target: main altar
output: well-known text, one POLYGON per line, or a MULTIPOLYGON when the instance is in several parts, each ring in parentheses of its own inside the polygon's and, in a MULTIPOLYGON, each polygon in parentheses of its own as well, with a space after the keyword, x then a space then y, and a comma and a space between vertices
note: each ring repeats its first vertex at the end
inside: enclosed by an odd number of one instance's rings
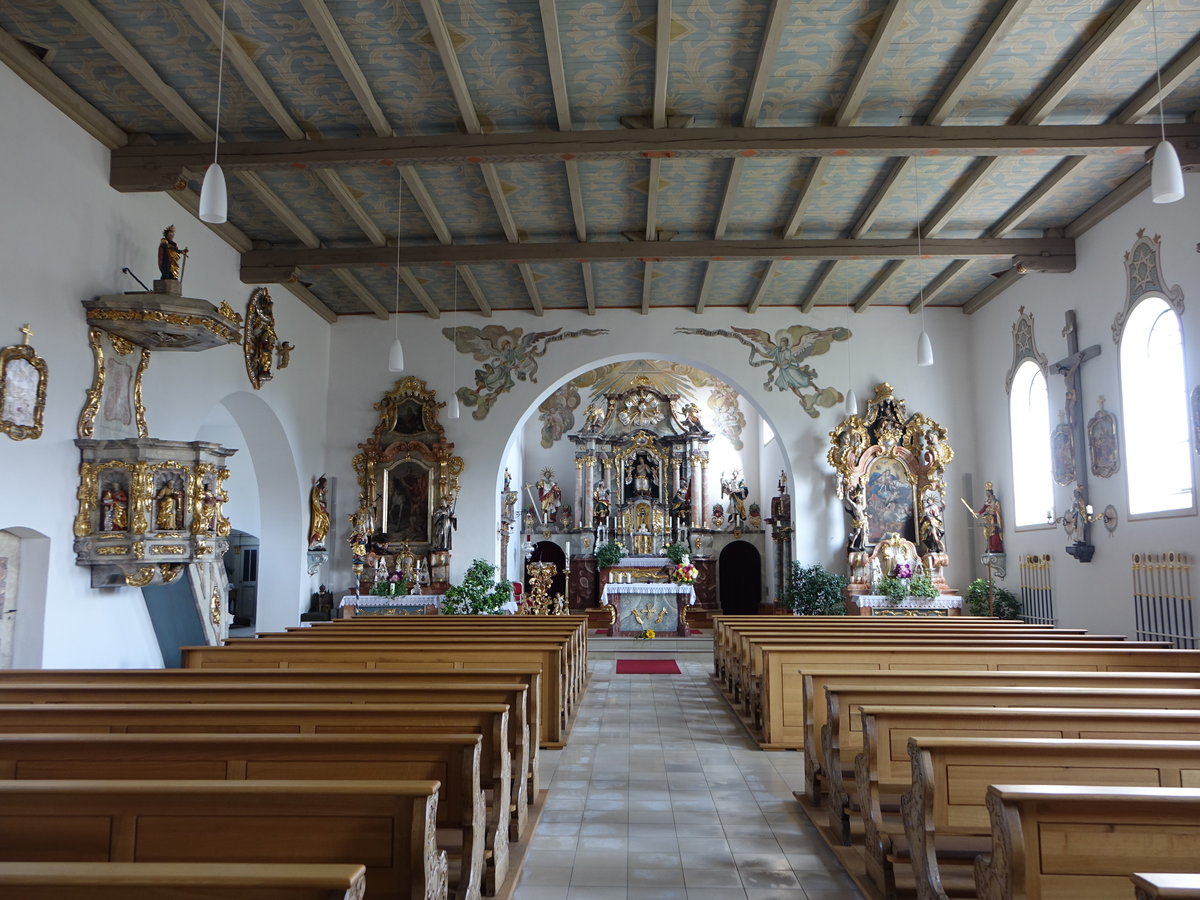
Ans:
POLYGON ((674 635, 683 637, 688 635, 687 610, 696 603, 696 592, 691 584, 679 584, 672 582, 666 574, 674 565, 667 558, 646 557, 623 560, 621 565, 605 569, 607 582, 601 592, 600 603, 611 611, 611 620, 607 632, 609 636, 640 636, 651 630, 657 636, 674 635))

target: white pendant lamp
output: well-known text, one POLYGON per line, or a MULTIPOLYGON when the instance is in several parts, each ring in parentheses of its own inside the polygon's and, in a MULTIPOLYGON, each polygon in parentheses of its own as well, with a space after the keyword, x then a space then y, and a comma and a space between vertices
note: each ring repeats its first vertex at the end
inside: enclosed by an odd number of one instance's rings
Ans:
POLYGON ((457 304, 458 282, 457 266, 455 266, 454 273, 452 342, 451 357, 451 383, 447 406, 447 419, 458 420, 461 414, 460 405, 455 388, 455 380, 457 344, 457 304))
POLYGON ((404 371, 404 356, 403 347, 399 337, 399 322, 400 272, 400 231, 402 219, 402 209, 403 181, 401 181, 398 197, 397 228, 396 243, 396 266, 394 316, 395 337, 389 353, 388 362, 389 371, 394 373, 404 371))
POLYGON ((933 366, 934 362, 933 350, 930 338, 926 331, 922 330, 918 339, 917 358, 917 365, 921 367, 933 366))
POLYGON ((1175 202, 1182 199, 1185 194, 1183 174, 1176 150, 1165 138, 1165 115, 1163 109, 1163 97, 1159 56, 1157 25, 1155 4, 1152 0, 1150 7, 1154 44, 1156 80, 1157 83, 1161 141, 1156 148, 1151 167, 1151 198, 1154 203, 1163 204, 1175 202))
POLYGON ((857 415, 858 409, 858 399, 853 387, 848 389, 845 402, 845 412, 847 416, 857 415))
POLYGON ((225 34, 226 2, 222 1, 222 9, 216 111, 216 119, 214 131, 214 157, 213 162, 206 171, 202 184, 199 202, 199 218, 204 222, 211 224, 224 224, 227 220, 227 193, 226 182, 221 168, 217 163, 221 103, 223 83, 223 55, 225 34))

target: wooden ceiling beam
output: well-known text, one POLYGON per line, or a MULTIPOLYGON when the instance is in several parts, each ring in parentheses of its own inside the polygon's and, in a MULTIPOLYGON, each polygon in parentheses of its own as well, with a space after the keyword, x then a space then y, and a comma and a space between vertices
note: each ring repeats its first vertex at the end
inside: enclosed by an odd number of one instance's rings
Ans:
POLYGON ((555 0, 539 0, 540 21, 542 26, 543 39, 547 54, 547 66, 550 76, 551 88, 559 129, 564 132, 573 130, 562 45, 557 18, 557 9, 555 0))
POLYGON ((537 278, 530 265, 522 262, 517 264, 531 302, 532 310, 535 315, 540 317, 544 315, 544 309, 537 283, 537 278))
POLYGON ((1151 167, 1147 165, 1136 171, 1132 176, 1070 223, 1064 230, 1064 235, 1073 240, 1119 209, 1150 186, 1151 178, 1151 167))
POLYGON ((747 161, 744 157, 734 157, 731 163, 713 235, 716 240, 724 239, 736 197, 736 193, 747 161))
POLYGON ((1068 157, 1042 178, 1036 186, 1032 189, 1015 205, 1008 210, 1002 218, 992 225, 988 232, 990 237, 1003 237, 1019 227, 1024 220, 1035 211, 1038 205, 1066 182, 1075 171, 1087 161, 1084 157, 1068 157))
POLYGON ((402 280, 422 305, 429 316, 434 319, 439 319, 441 314, 440 309, 428 294, 418 277, 405 265, 399 268, 399 273, 402 280))
POLYGON ((715 268, 718 263, 717 261, 710 261, 706 264, 704 274, 694 310, 695 314, 701 314, 704 312, 715 268))
POLYGON ((812 202, 815 192, 815 186, 820 184, 824 180, 830 161, 823 157, 816 160, 798 193, 792 209, 781 231, 783 238, 790 238, 797 234, 804 216, 812 202))
POLYGON ((873 303, 874 299, 887 285, 895 276, 903 264, 902 260, 891 260, 876 274, 868 288, 855 299, 852 305, 855 313, 860 313, 873 303))
POLYGON ((1015 268, 1010 268, 997 277, 981 291, 965 303, 962 308, 962 312, 967 315, 973 314, 1013 284, 1025 276, 1015 268))
MULTIPOLYGON (((514 245, 502 243, 462 245, 405 245, 404 254, 407 265, 565 262, 570 261, 584 262, 676 259, 703 260, 721 259, 800 260, 907 259, 922 256, 935 259, 1009 259, 1018 255, 1074 256, 1074 241, 1058 238, 923 239, 920 246, 911 238, 703 241, 528 242, 514 245)), ((394 247, 324 247, 250 250, 242 256, 243 271, 258 269, 322 268, 394 265, 394 247)))
POLYGON ((777 273, 776 260, 770 260, 765 268, 753 293, 747 305, 747 313, 755 313, 765 298, 770 282, 777 273))
POLYGON ((667 124, 666 101, 670 62, 672 19, 672 0, 658 0, 655 31, 655 66, 652 105, 652 127, 658 129, 665 128, 667 124))
POLYGON ((911 0, 890 0, 875 24, 874 33, 862 59, 858 63, 854 77, 835 115, 835 124, 839 126, 850 126, 858 116, 863 101, 887 55, 892 40, 898 31, 911 0))
POLYGON ((492 308, 474 274, 468 266, 458 266, 459 274, 463 282, 467 287, 474 300, 481 315, 488 317, 492 317, 492 308))
POLYGON ((415 167, 405 165, 398 168, 404 182, 408 187, 431 228, 441 243, 446 244, 453 244, 453 236, 424 183, 415 167))
POLYGON ((506 238, 511 243, 516 243, 520 241, 517 225, 506 198, 506 194, 495 166, 491 164, 482 164, 480 169, 494 206, 499 221, 506 238))
POLYGON ((305 285, 296 280, 280 284, 282 287, 298 298, 326 323, 333 324, 337 319, 337 315, 305 285))
POLYGON ((815 283, 801 302, 800 307, 800 312, 807 315, 813 307, 818 297, 830 279, 835 270, 837 265, 837 261, 830 261, 824 266, 815 283))
POLYGON ((322 39, 331 57, 377 135, 388 136, 392 134, 392 128, 377 100, 366 76, 359 65, 335 20, 323 0, 299 0, 310 21, 322 39))
POLYGON ((659 188, 662 161, 656 158, 649 160, 649 171, 647 179, 646 202, 646 216, 644 238, 647 242, 657 240, 657 212, 659 188))
POLYGON ((378 319, 387 321, 389 317, 389 312, 368 288, 348 269, 337 269, 334 273, 374 315, 378 319))
MULTIPOLYGON (((597 131, 422 135, 291 141, 233 142, 221 144, 221 165, 228 170, 264 166, 294 167, 352 165, 366 166, 531 161, 571 157, 666 158, 687 154, 713 159, 751 155, 823 158, 847 155, 886 157, 937 155, 950 157, 1103 155, 1120 156, 1147 151, 1161 140, 1157 124, 1101 125, 997 125, 716 128, 625 129, 618 131, 597 131)), ((183 168, 204 168, 212 159, 211 131, 209 138, 178 145, 124 146, 113 151, 111 185, 121 191, 158 190, 183 168)), ((1167 124, 1167 138, 1180 141, 1200 140, 1200 127, 1195 123, 1167 124)))
POLYGON ((584 288, 585 298, 587 305, 587 314, 591 316, 596 315, 597 310, 593 271, 590 263, 582 261, 581 266, 584 288))
POLYGON ((931 303, 969 264, 969 260, 956 260, 936 277, 933 282, 926 285, 923 291, 908 304, 909 313, 916 313, 931 303))
POLYGON ((1180 87, 1200 69, 1200 38, 1196 38, 1162 69, 1161 76, 1162 85, 1161 94, 1158 88, 1158 79, 1152 77, 1144 88, 1129 101, 1115 117, 1114 121, 1121 124, 1133 123, 1156 111, 1160 96, 1164 98, 1168 96, 1180 87))
POLYGON ((450 33, 447 27, 437 0, 419 0, 436 49, 443 66, 444 72, 459 110, 465 130, 469 135, 480 135, 482 130, 465 77, 459 64, 450 33))
POLYGON ((653 260, 648 259, 644 262, 643 275, 643 285, 640 312, 643 315, 648 315, 651 309, 652 295, 652 283, 654 279, 655 268, 655 264, 653 260))
POLYGON ((128 134, 55 74, 20 41, 5 30, 0 29, 0 62, 4 63, 43 97, 108 149, 112 150, 128 144, 128 134))
POLYGON ((772 0, 764 33, 743 112, 742 122, 744 126, 751 127, 758 124, 767 85, 770 79, 775 73, 775 60, 791 7, 789 0, 772 0))

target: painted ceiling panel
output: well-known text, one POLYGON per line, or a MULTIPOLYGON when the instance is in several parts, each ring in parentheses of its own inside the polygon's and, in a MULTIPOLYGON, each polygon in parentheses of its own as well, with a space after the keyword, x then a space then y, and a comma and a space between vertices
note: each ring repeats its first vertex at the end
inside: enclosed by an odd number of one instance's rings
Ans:
POLYGON ((805 3, 792 4, 789 18, 784 30, 764 96, 760 125, 784 125, 795 126, 828 124, 864 55, 885 4, 882 0, 849 0, 845 2, 816 5, 805 3))
MULTIPOLYGON (((308 135, 313 138, 351 137, 373 133, 363 112, 331 56, 323 40, 308 19, 298 0, 244 0, 228 9, 227 25, 262 72, 270 81, 275 92, 308 135)), ((153 5, 156 0, 140 0, 153 5)))
POLYGON ((671 113, 694 116, 697 126, 741 125, 742 110, 758 57, 768 5, 762 0, 704 0, 675 7, 673 12, 670 78, 667 87, 667 106, 671 113))
MULTIPOLYGON (((331 270, 315 270, 302 270, 300 281, 320 298, 322 302, 338 315, 364 313, 363 305, 350 288, 331 270)), ((303 301, 293 296, 284 286, 271 286, 270 291, 277 304, 282 301, 292 304, 298 304, 303 301)), ((402 298, 400 309, 420 309, 419 305, 408 306, 407 298, 402 298)), ((393 302, 389 300, 387 307, 390 311, 393 307, 393 302)), ((281 340, 287 340, 287 334, 281 336, 281 340)), ((356 277, 361 273, 355 272, 356 277)))
POLYGON ((286 204, 295 213, 316 233, 323 243, 338 242, 345 244, 364 243, 366 238, 362 230, 349 215, 344 206, 335 199, 323 183, 309 170, 275 168, 262 170, 256 174, 278 195, 287 198, 286 204))
MULTIPOLYGON (((437 243, 437 238, 407 186, 403 187, 403 198, 400 197, 402 178, 394 167, 365 167, 343 166, 336 169, 336 173, 354 199, 389 240, 395 240, 398 221, 398 204, 403 203, 400 233, 404 244, 426 244, 437 243)), ((363 244, 361 232, 355 242, 363 244)))
POLYGON ((890 168, 889 160, 881 157, 843 157, 830 159, 822 177, 812 188, 812 199, 797 231, 800 236, 808 238, 830 238, 842 236, 862 212, 871 193, 890 168))
POLYGON ((762 262, 755 260, 722 260, 709 264, 709 289, 706 299, 706 307, 737 306, 745 306, 758 284, 758 276, 765 267, 762 262))
POLYGON ((586 299, 581 268, 579 265, 545 264, 547 265, 531 265, 530 269, 534 272, 540 297, 545 309, 561 309, 582 310, 586 309, 586 299))
MULTIPOLYGON (((994 273, 1003 272, 1007 267, 1003 261, 984 259, 971 261, 951 284, 931 301, 930 306, 960 307, 984 289, 993 284, 995 280, 994 273)), ((1054 291, 1056 282, 1053 275, 1028 276, 1045 279, 1044 284, 1047 291, 1054 291)))
POLYGON ((729 218, 728 237, 746 239, 773 239, 779 237, 799 193, 815 165, 814 160, 764 157, 747 159, 737 187, 732 212, 729 218))
POLYGON ((652 285, 652 303, 655 308, 664 307, 694 307, 702 284, 706 265, 704 261, 688 260, 671 260, 655 264, 652 285))
POLYGON ((1090 35, 1090 31, 1113 3, 1108 0, 1041 0, 1033 3, 1015 24, 1003 43, 991 54, 967 89, 960 104, 954 111, 954 120, 966 119, 975 124, 1002 124, 1016 119, 1052 80, 1058 70, 1080 51, 1090 35))
POLYGON ((553 101, 537 0, 507 0, 503 4, 460 0, 460 2, 438 4, 455 44, 458 59, 477 111, 487 131, 489 126, 502 130, 534 130, 549 127, 554 120, 553 101))
POLYGON ((805 260, 781 260, 773 267, 772 275, 761 305, 782 307, 797 306, 803 301, 823 264, 819 261, 805 260))
POLYGON ((910 4, 894 38, 882 58, 880 67, 863 102, 858 118, 859 122, 885 125, 912 124, 928 111, 945 88, 950 77, 963 62, 1000 3, 956 0, 927 0, 910 4))
MULTIPOLYGON (((489 304, 496 310, 518 310, 527 311, 531 309, 529 296, 517 267, 510 264, 480 264, 471 266, 471 270, 489 304)), ((460 303, 463 296, 460 292, 460 303)))
MULTIPOLYGON (((301 241, 259 198, 257 194, 237 174, 229 173, 227 180, 229 217, 238 227, 255 235, 255 239, 277 246, 292 247, 301 246, 301 241)), ((201 180, 190 179, 187 186, 198 195, 201 188, 201 180)), ((205 227, 196 219, 188 223, 195 228, 205 227)), ((185 242, 186 236, 181 234, 178 239, 181 244, 185 242)), ((182 221, 187 214, 181 212, 178 218, 182 221)))
POLYGON ((645 161, 621 159, 583 159, 578 163, 590 238, 602 240, 619 239, 623 231, 644 231, 646 220, 646 182, 650 165, 645 161))
POLYGON ((923 222, 943 201, 940 185, 956 183, 975 161, 968 158, 940 157, 917 158, 908 166, 893 186, 868 235, 874 237, 915 235, 918 208, 923 222))
POLYGON ((709 159, 678 159, 665 162, 661 169, 658 202, 658 227, 679 232, 679 239, 695 240, 711 238, 718 214, 729 164, 727 160, 709 159))
POLYGON ((592 265, 597 308, 640 308, 642 291, 642 277, 644 266, 640 261, 607 261, 592 265))
MULTIPOLYGON (((960 208, 947 227, 939 233, 939 237, 980 237, 987 233, 993 223, 1018 203, 1029 189, 1053 170, 1059 163, 1059 159, 1032 157, 1001 157, 970 196, 969 201, 960 208)), ((1007 236, 1019 236, 1019 229, 1007 236)))
POLYGON ((494 205, 479 167, 471 164, 453 165, 421 166, 420 175, 433 200, 456 240, 489 241, 503 240, 504 233, 494 205))
POLYGON ((576 128, 618 128, 621 116, 649 114, 652 103, 654 68, 654 39, 656 4, 650 0, 569 0, 557 4, 559 28, 573 123, 576 128))
POLYGON ((431 40, 418 4, 398 2, 364 3, 359 0, 325 0, 386 118, 396 132, 408 134, 455 133, 458 129, 459 113, 441 62, 431 40))
POLYGON ((522 240, 557 241, 565 233, 574 232, 574 226, 565 166, 555 159, 534 162, 497 164, 496 168, 506 191, 506 198, 522 240))
POLYGON ((1023 228, 1038 231, 1058 227, 1064 222, 1069 222, 1075 212, 1090 208, 1145 165, 1140 158, 1128 157, 1115 157, 1102 160, 1090 160, 1074 170, 1062 185, 1047 197, 1022 224, 1023 228))

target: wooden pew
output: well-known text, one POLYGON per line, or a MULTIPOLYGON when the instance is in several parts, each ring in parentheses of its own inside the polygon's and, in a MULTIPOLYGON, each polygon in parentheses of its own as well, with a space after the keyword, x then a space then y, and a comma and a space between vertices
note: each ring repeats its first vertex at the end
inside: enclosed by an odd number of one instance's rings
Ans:
POLYGON ((1102 649, 1092 646, 1050 647, 1046 646, 1004 647, 992 644, 968 647, 918 646, 823 646, 818 644, 807 647, 763 647, 762 732, 759 745, 766 749, 801 749, 803 745, 803 718, 799 715, 785 721, 786 697, 803 697, 803 673, 807 670, 830 670, 838 668, 857 673, 896 670, 1017 671, 1025 670, 1086 671, 1167 671, 1200 672, 1200 651, 1137 648, 1102 649))
POLYGON ((473 643, 420 641, 352 641, 306 642, 267 639, 250 641, 238 645, 219 647, 181 647, 182 667, 198 669, 227 668, 290 669, 364 669, 389 672, 486 669, 538 667, 542 673, 542 748, 560 748, 565 746, 566 708, 562 645, 555 642, 527 641, 519 645, 489 646, 486 641, 473 643))
POLYGON ((1136 890, 1136 900, 1200 900, 1200 875, 1177 873, 1134 873, 1131 877, 1136 890))
POLYGON ((35 732, 277 734, 313 733, 317 734, 376 733, 445 734, 481 733, 481 783, 488 796, 486 841, 494 884, 502 884, 507 876, 510 834, 511 763, 506 742, 508 707, 500 704, 230 704, 208 703, 178 704, 0 704, 0 733, 31 733, 35 732))
POLYGON ((865 864, 872 881, 884 891, 893 888, 892 873, 888 860, 892 850, 891 837, 902 824, 884 820, 884 798, 911 790, 912 767, 907 751, 909 738, 968 737, 1079 739, 1089 740, 1138 739, 1175 741, 1192 739, 1200 726, 1200 710, 1111 708, 908 706, 862 706, 861 711, 864 733, 864 751, 857 756, 855 767, 860 812, 863 818, 865 864))
MULTIPOLYGON (((820 802, 824 776, 824 761, 820 736, 827 720, 828 705, 825 696, 826 685, 835 682, 849 687, 895 685, 921 690, 927 687, 944 686, 976 686, 1115 687, 1200 690, 1200 673, 1164 672, 971 671, 913 670, 873 671, 861 674, 837 669, 804 669, 802 676, 802 693, 800 710, 795 709, 795 697, 785 697, 785 720, 794 720, 798 712, 803 722, 805 757, 805 793, 812 804, 820 802)), ((858 729, 859 720, 852 716, 853 728, 858 729)))
POLYGON ((528 794, 532 801, 540 792, 540 743, 536 738, 541 728, 541 670, 539 666, 514 667, 499 670, 483 669, 399 672, 357 669, 342 670, 260 669, 0 669, 0 690, 10 684, 75 685, 129 687, 137 685, 182 684, 231 688, 244 685, 260 685, 264 687, 304 685, 343 692, 343 702, 383 702, 392 687, 406 688, 413 682, 455 685, 517 682, 528 686, 529 754, 528 794))
POLYGON ((1135 871, 1155 870, 1200 873, 1200 788, 1091 787, 1046 785, 990 785, 986 801, 992 828, 992 851, 974 862, 978 900, 1052 900, 1056 898, 1086 898, 1090 900, 1128 900, 1131 891, 1130 878, 1135 871))
POLYGON ((216 686, 176 680, 168 683, 109 685, 83 684, 56 684, 0 682, 0 703, 347 703, 505 703, 509 708, 507 739, 512 770, 512 805, 511 840, 518 840, 528 821, 530 753, 529 727, 526 720, 528 686, 518 683, 445 684, 433 681, 415 680, 403 685, 395 683, 387 687, 365 688, 350 696, 338 685, 241 683, 216 686))
POLYGON ((27 900, 165 900, 337 900, 362 900, 366 891, 365 866, 350 864, 174 863, 0 862, 0 895, 27 900))
POLYGON ((11 861, 288 863, 292 861, 365 864, 371 900, 446 900, 447 859, 436 847, 435 825, 438 781, 374 781, 16 780, 0 782, 0 860, 11 861))
POLYGON ((107 779, 344 780, 437 780, 440 784, 437 813, 439 844, 449 856, 451 895, 468 900, 477 900, 482 893, 494 894, 498 886, 485 877, 486 824, 484 798, 480 781, 481 735, 337 734, 106 734, 64 733, 60 734, 0 734, 0 779, 107 779))
POLYGON ((912 764, 912 788, 902 799, 904 841, 893 835, 889 862, 895 866, 911 861, 919 900, 946 900, 938 849, 950 846, 955 865, 973 864, 974 856, 990 847, 990 824, 985 804, 987 784, 994 782, 1015 783, 1052 780, 1057 784, 1116 785, 1174 787, 1200 784, 1200 741, 1090 741, 1043 739, 909 738, 908 751, 912 764))
MULTIPOLYGON (((909 686, 885 685, 876 687, 846 686, 835 681, 826 685, 827 720, 822 729, 820 746, 828 782, 825 804, 831 823, 842 821, 844 844, 849 842, 847 810, 852 800, 857 800, 861 790, 854 787, 857 755, 866 749, 861 717, 857 711, 865 706, 889 706, 904 705, 962 707, 1066 707, 1189 709, 1200 711, 1200 690, 1182 690, 1087 686, 1014 686, 940 685, 915 689, 909 686)), ((905 763, 901 777, 907 782, 910 767, 905 763)))

